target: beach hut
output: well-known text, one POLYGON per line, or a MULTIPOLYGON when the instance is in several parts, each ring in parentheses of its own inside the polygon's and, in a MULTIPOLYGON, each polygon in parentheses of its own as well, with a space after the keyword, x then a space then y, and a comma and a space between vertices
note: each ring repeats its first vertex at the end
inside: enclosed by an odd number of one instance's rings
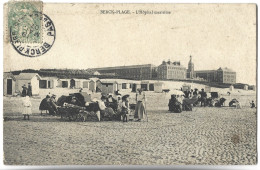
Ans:
POLYGON ((165 86, 163 82, 155 82, 154 85, 154 92, 159 93, 161 93, 163 91, 164 87, 165 86))
POLYGON ((65 88, 69 88, 70 86, 70 79, 58 79, 58 86, 57 87, 65 88))
POLYGON ((103 79, 101 85, 102 83, 102 92, 106 94, 111 93, 113 93, 118 90, 118 83, 115 81, 111 80, 107 80, 103 81, 103 79))
POLYGON ((78 89, 83 88, 83 80, 81 79, 71 79, 70 82, 70 88, 73 88, 78 89))
POLYGON ((254 85, 252 87, 254 92, 255 90, 256 92, 256 86, 254 85))
POLYGON ((41 80, 39 80, 39 88, 44 89, 48 89, 48 88, 52 89, 57 87, 58 85, 58 78, 56 77, 41 77, 41 80))
POLYGON ((39 95, 39 80, 41 80, 41 77, 36 73, 21 73, 17 76, 16 77, 16 85, 15 89, 20 92, 22 92, 22 86, 25 84, 28 88, 28 83, 31 83, 32 89, 32 95, 39 95))
POLYGON ((122 89, 127 89, 127 83, 122 83, 122 89))
POLYGON ((138 88, 139 90, 141 87, 141 82, 135 81, 137 82, 132 83, 132 92, 136 92, 138 88))
POLYGON ((83 80, 83 88, 89 88, 89 81, 91 80, 83 80))
POLYGON ((91 92, 96 92, 96 82, 94 80, 90 80, 89 83, 89 90, 93 91, 91 92))
POLYGON ((141 89, 144 91, 149 91, 149 81, 141 81, 141 89))
POLYGON ((248 85, 244 85, 244 90, 248 91, 246 90, 248 90, 248 85))
POLYGON ((102 90, 102 84, 101 80, 98 79, 96 82, 96 92, 101 92, 102 90))
POLYGON ((14 95, 15 93, 15 86, 16 80, 13 74, 11 73, 4 73, 3 76, 3 94, 4 96, 9 95, 14 95))

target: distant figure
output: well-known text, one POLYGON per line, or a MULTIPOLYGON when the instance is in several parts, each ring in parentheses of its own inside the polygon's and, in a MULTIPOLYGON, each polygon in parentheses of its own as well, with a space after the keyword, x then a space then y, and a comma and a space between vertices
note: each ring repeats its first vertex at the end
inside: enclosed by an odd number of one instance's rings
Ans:
POLYGON ((194 92, 192 88, 189 95, 191 95, 188 97, 192 97, 194 92))
POLYGON ((203 104, 204 108, 206 105, 207 93, 203 90, 205 89, 201 89, 201 94, 200 92, 201 96, 201 108, 203 104))
POLYGON ((81 93, 83 90, 83 88, 80 88, 79 92, 81 93))
POLYGON ((236 103, 236 109, 241 109, 242 107, 240 102, 238 100, 236 103))
POLYGON ((57 115, 58 111, 58 108, 56 99, 56 95, 53 94, 50 99, 50 105, 52 108, 54 112, 54 113, 52 114, 57 115))
POLYGON ((27 88, 25 84, 22 86, 23 91, 22 89, 22 97, 25 97, 27 93, 27 88))
POLYGON ((251 101, 253 102, 249 104, 252 106, 249 107, 254 108, 256 107, 254 101, 251 101))
POLYGON ((185 98, 189 98, 190 94, 190 91, 188 89, 184 91, 184 96, 185 98))
POLYGON ((134 117, 135 119, 136 117, 137 121, 141 121, 141 118, 142 120, 145 113, 146 115, 146 110, 144 104, 145 99, 146 101, 145 97, 145 93, 140 90, 140 92, 139 90, 136 94, 136 100, 137 104, 136 104, 134 117))
POLYGON ((195 88, 193 94, 194 95, 198 95, 198 90, 199 89, 195 88))
POLYGON ((26 96, 23 101, 23 109, 22 113, 24 116, 24 120, 26 120, 26 115, 28 118, 29 121, 29 117, 32 113, 32 109, 31 111, 32 105, 30 99, 30 97, 28 96, 26 96))
POLYGON ((122 102, 123 100, 122 105, 122 113, 121 111, 122 114, 123 122, 127 122, 127 114, 129 114, 130 110, 129 99, 129 95, 126 95, 122 97, 122 102))
POLYGON ((31 83, 28 83, 28 87, 27 94, 30 98, 32 95, 32 88, 31 83))

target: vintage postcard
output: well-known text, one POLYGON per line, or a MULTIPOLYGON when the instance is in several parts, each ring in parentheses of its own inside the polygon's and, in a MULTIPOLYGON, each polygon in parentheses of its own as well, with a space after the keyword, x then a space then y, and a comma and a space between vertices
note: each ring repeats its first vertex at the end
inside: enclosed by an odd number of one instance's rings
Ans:
POLYGON ((256 4, 145 4, 63 3, 46 3, 41 1, 13 0, 4 4, 3 57, 4 62, 3 85, 3 161, 5 165, 179 165, 257 165, 257 80, 257 8, 256 4))

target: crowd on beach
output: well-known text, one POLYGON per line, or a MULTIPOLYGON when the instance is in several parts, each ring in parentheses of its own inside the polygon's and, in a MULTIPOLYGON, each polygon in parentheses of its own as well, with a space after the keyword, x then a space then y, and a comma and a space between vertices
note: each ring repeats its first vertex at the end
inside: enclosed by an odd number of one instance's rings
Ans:
MULTIPOLYGON (((46 111, 50 115, 57 116, 62 114, 60 108, 79 107, 83 110, 87 112, 95 112, 99 121, 107 120, 121 120, 126 123, 129 120, 137 121, 141 121, 145 119, 145 117, 148 122, 148 118, 146 110, 146 97, 145 93, 142 89, 138 89, 135 96, 135 102, 130 103, 130 95, 127 94, 122 96, 117 90, 114 94, 107 94, 101 93, 101 98, 97 99, 95 98, 88 102, 84 102, 74 95, 68 96, 61 96, 57 102, 55 94, 49 94, 41 101, 39 109, 42 115, 42 111, 46 111)), ((168 104, 169 110, 171 112, 180 113, 183 111, 192 111, 192 108, 197 106, 204 107, 208 106, 211 107, 220 107, 224 106, 226 99, 222 97, 219 98, 218 94, 216 92, 210 93, 210 97, 202 88, 200 92, 196 87, 195 89, 186 90, 180 89, 177 94, 172 94, 168 104)), ((24 84, 23 87, 22 96, 24 97, 23 104, 23 111, 24 119, 29 119, 29 117, 32 113, 31 109, 32 105, 30 101, 32 87, 29 83, 27 88, 24 84)), ((239 101, 233 98, 229 103, 229 107, 235 107, 240 110, 242 107, 239 101)), ((253 100, 250 104, 251 109, 256 107, 256 106, 253 100)), ((227 93, 230 95, 230 92, 227 93)))
MULTIPOLYGON (((225 104, 226 98, 218 96, 220 95, 216 92, 211 92, 209 97, 208 95, 203 88, 199 92, 197 88, 189 90, 187 89, 182 93, 184 94, 175 94, 171 95, 171 100, 170 98, 168 105, 169 107, 169 111, 177 113, 179 113, 183 111, 192 111, 193 106, 197 106, 206 107, 206 106, 213 107, 223 107, 225 104)), ((238 109, 241 109, 242 107, 241 103, 236 99, 232 99, 229 103, 229 107, 234 107, 238 109)), ((254 102, 255 101, 253 101, 249 103, 251 108, 255 108, 256 106, 254 102)), ((231 93, 227 91, 227 95, 231 96, 231 93)))

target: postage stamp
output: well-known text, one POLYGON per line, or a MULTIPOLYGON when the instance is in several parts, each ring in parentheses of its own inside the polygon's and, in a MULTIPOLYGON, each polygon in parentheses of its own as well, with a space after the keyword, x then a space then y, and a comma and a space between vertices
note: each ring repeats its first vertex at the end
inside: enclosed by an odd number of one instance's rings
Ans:
POLYGON ((8 10, 9 8, 8 15, 8 28, 12 33, 16 35, 20 42, 25 43, 41 43, 42 41, 42 24, 41 15, 38 14, 43 11, 42 10, 42 2, 38 1, 39 2, 29 1, 11 1, 9 2, 8 3, 8 10))
POLYGON ((8 3, 8 25, 10 40, 10 42, 15 50, 20 54, 24 56, 31 57, 36 57, 40 56, 44 54, 51 48, 54 43, 55 39, 55 27, 51 19, 46 15, 42 13, 42 2, 38 1, 12 1, 8 3))

